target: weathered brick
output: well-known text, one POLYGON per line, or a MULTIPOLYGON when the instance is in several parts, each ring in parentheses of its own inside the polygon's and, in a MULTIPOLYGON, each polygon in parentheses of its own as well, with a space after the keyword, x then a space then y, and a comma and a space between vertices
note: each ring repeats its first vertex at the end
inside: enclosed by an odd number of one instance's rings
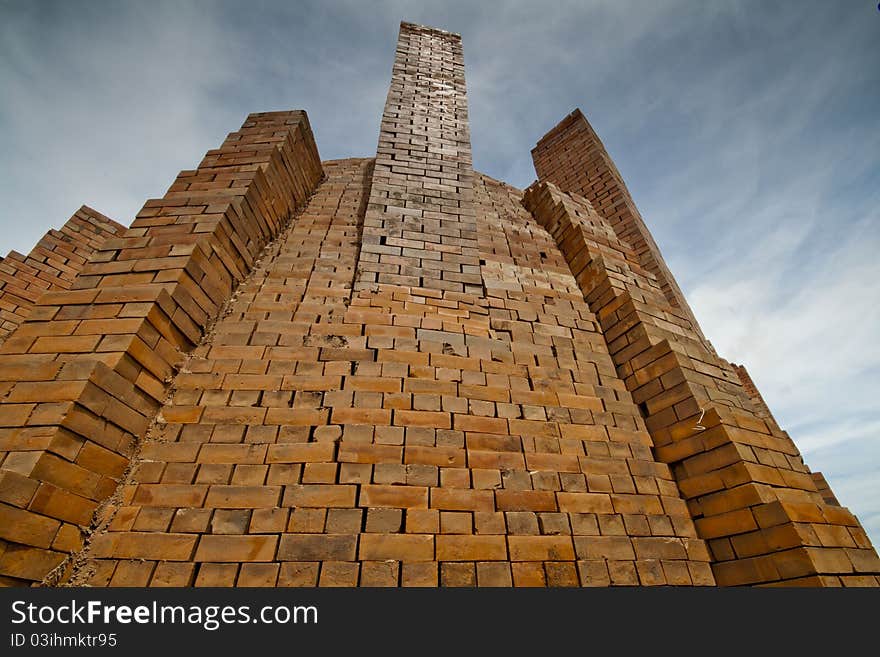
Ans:
POLYGON ((437 561, 502 561, 507 559, 507 548, 505 537, 499 536, 438 535, 436 539, 437 543, 437 561))
POLYGON ((259 535, 255 536, 202 535, 199 541, 194 560, 198 562, 237 562, 258 561, 263 562, 272 561, 275 557, 276 547, 278 543, 278 536, 259 535))

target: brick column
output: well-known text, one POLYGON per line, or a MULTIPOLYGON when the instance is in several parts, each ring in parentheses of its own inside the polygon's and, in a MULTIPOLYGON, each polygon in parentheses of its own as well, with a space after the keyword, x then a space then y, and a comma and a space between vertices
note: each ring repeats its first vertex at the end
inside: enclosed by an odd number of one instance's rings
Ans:
POLYGON ((666 264, 658 247, 643 220, 621 176, 601 141, 579 109, 575 110, 543 137, 532 151, 533 162, 540 181, 551 182, 563 191, 576 193, 587 199, 601 216, 605 218, 618 236, 634 248, 642 266, 654 275, 668 303, 682 311, 709 351, 714 351, 706 340, 682 292, 666 264))
POLYGON ((407 23, 401 24, 391 83, 382 119, 374 174, 364 226, 356 290, 372 289, 377 283, 456 292, 478 292, 481 288, 473 198, 473 174, 461 38, 455 34, 407 23))
POLYGON ((46 293, 37 301, 27 321, 8 337, 0 353, 0 486, 0 576, 38 581, 82 543, 79 528, 88 526, 97 505, 113 493, 133 451, 154 416, 176 365, 193 346, 238 282, 248 273, 262 247, 276 236, 295 209, 304 205, 323 173, 305 112, 275 112, 253 115, 216 150, 209 151, 196 171, 182 171, 163 199, 149 201, 123 236, 105 241, 76 278, 70 290, 46 293))

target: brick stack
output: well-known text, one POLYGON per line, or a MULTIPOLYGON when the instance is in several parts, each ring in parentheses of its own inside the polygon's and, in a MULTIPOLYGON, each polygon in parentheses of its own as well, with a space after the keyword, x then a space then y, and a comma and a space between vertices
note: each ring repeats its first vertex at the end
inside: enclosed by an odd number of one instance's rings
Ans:
POLYGON ((123 226, 87 206, 83 206, 58 230, 50 230, 26 256, 13 251, 0 260, 0 342, 26 319, 32 306, 43 292, 69 289, 75 277, 89 258, 107 238, 118 235, 125 230, 123 226))
MULTIPOLYGON (((634 216, 609 219, 586 199, 543 180, 524 193, 472 170, 461 42, 453 33, 402 23, 376 158, 320 162, 302 112, 255 114, 195 171, 183 172, 163 200, 149 201, 130 230, 98 248, 67 291, 46 293, 1 349, 0 575, 7 584, 37 582, 121 586, 544 586, 771 584, 877 584, 877 558, 860 526, 804 466, 792 441, 756 405, 729 364, 715 356, 683 306, 670 302, 671 278, 658 280, 663 260, 633 234, 634 216)), ((542 142, 541 156, 556 175, 575 181, 579 173, 562 140, 542 142)))
POLYGON ((598 213, 607 220, 618 236, 634 249, 642 266, 654 274, 668 303, 682 311, 709 351, 713 351, 711 344, 706 341, 685 297, 667 266, 650 232, 647 228, 620 174, 601 141, 579 109, 575 109, 541 139, 532 151, 534 165, 540 179, 554 183, 560 190, 579 194, 589 201, 598 213))
POLYGON ((752 401, 755 407, 755 412, 762 417, 775 421, 769 408, 744 365, 730 364, 737 375, 742 386, 745 392, 752 401))
POLYGON ((81 548, 80 528, 88 526, 98 504, 112 495, 132 453, 165 396, 166 384, 182 354, 190 350, 264 245, 276 236, 295 208, 303 205, 323 172, 305 114, 299 111, 254 115, 217 150, 208 153, 197 170, 181 172, 163 199, 148 201, 132 225, 122 236, 105 240, 76 277, 70 289, 44 293, 34 305, 26 321, 13 331, 0 349, 0 386, 4 394, 0 407, 0 537, 4 551, 0 557, 0 577, 38 581, 63 561, 66 552, 81 548))
POLYGON ((584 197, 562 193, 552 183, 539 182, 526 191, 523 203, 557 240, 589 304, 597 316, 617 370, 641 410, 655 447, 654 458, 670 466, 700 535, 710 546, 716 582, 720 585, 766 584, 781 585, 877 585, 880 562, 859 522, 846 509, 826 502, 791 439, 757 408, 730 365, 707 350, 684 312, 670 305, 654 275, 642 267, 637 253, 624 242, 611 238, 612 228, 584 197))
POLYGON ((364 227, 356 290, 375 289, 374 282, 434 290, 479 293, 481 284, 475 232, 476 228, 473 204, 473 175, 461 37, 445 32, 403 22, 396 52, 391 83, 382 118, 374 173, 364 227))

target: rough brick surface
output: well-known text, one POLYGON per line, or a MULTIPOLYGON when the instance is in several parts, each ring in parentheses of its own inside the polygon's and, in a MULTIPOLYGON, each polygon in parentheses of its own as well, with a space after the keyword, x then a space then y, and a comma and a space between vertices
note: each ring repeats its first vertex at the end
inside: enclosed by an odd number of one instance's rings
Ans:
MULTIPOLYGON (((577 193, 587 199, 621 239, 633 248, 641 265, 654 274, 667 301, 682 312, 690 321, 694 331, 703 339, 701 330, 682 292, 665 262, 654 240, 646 226, 620 174, 598 136, 579 109, 576 109, 540 140, 532 151, 533 161, 540 180, 552 181, 561 191, 577 193)), ((706 347, 711 351, 711 344, 706 347)))
MULTIPOLYGON (((523 192, 472 170, 461 40, 457 35, 403 23, 375 158, 321 162, 302 112, 256 114, 193 172, 183 172, 163 200, 149 201, 130 230, 100 246, 65 291, 45 293, 0 352, 0 578, 10 585, 45 580, 104 586, 689 586, 757 584, 876 585, 877 556, 856 519, 837 503, 822 477, 807 470, 794 444, 700 334, 643 224, 544 180, 523 192)), ((540 143, 538 171, 576 181, 580 174, 557 131, 540 143)), ((606 196, 626 193, 602 149, 606 196)))
POLYGON ((76 527, 87 527, 92 514, 116 489, 134 451, 165 397, 167 382, 185 354, 192 349, 266 243, 275 238, 296 208, 304 205, 323 172, 305 112, 255 114, 218 149, 208 152, 197 170, 182 172, 162 199, 148 201, 128 230, 101 243, 67 288, 41 294, 28 316, 7 338, 0 350, 0 385, 5 393, 0 404, 0 478, 12 482, 13 492, 0 502, 21 509, 21 513, 59 521, 58 533, 50 540, 19 530, 17 525, 3 528, 0 576, 41 580, 38 568, 24 568, 8 547, 20 544, 39 553, 42 565, 60 565, 66 553, 82 544, 76 527))

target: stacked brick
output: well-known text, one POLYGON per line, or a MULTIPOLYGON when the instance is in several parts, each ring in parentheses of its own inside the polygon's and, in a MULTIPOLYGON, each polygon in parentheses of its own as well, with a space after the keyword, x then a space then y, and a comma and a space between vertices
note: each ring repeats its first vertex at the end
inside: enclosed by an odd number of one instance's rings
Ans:
POLYGON ((472 293, 480 293, 480 281, 473 204, 473 176, 463 58, 460 36, 404 22, 401 27, 388 96, 383 113, 373 179, 363 232, 363 244, 359 261, 357 290, 375 289, 375 283, 472 293))
POLYGON ((769 584, 876 585, 877 557, 857 520, 837 503, 821 475, 809 473, 793 443, 701 335, 605 151, 577 112, 536 148, 538 170, 589 196, 568 193, 545 179, 523 192, 473 171, 460 36, 403 22, 375 158, 320 162, 304 112, 254 114, 194 171, 183 171, 163 199, 147 202, 131 229, 99 246, 66 290, 45 293, 0 350, 0 583, 38 582, 122 586, 553 586, 769 584))
POLYGON ((756 408, 732 367, 707 350, 684 312, 668 303, 654 275, 640 266, 640 257, 624 242, 611 239, 612 229, 584 197, 562 193, 551 183, 540 181, 527 190, 523 203, 556 239, 599 323, 618 372, 641 410, 654 444, 655 459, 670 466, 701 538, 708 540, 718 585, 877 585, 880 562, 860 524, 845 508, 827 504, 790 438, 756 408))
POLYGON ((13 251, 0 261, 0 343, 27 318, 31 308, 43 292, 69 289, 75 277, 98 247, 109 237, 116 236, 125 230, 123 226, 87 206, 83 206, 58 230, 50 230, 26 256, 13 251))
POLYGON ((744 365, 731 364, 741 383, 745 392, 753 402, 756 412, 762 417, 767 418, 774 422, 775 421, 769 408, 744 365))
POLYGON ((613 228, 617 235, 635 250, 643 267, 654 274, 668 303, 682 311, 709 351, 713 351, 711 344, 706 341, 685 297, 667 266, 650 232, 647 228, 620 174, 599 138, 579 109, 575 110, 544 136, 532 151, 534 165, 540 180, 552 182, 562 191, 577 193, 589 201, 595 209, 613 228))
POLYGON ((831 489, 829 484, 824 476, 821 472, 813 472, 811 475, 819 493, 820 493, 827 504, 835 506, 841 506, 835 495, 831 489))
POLYGON ((163 199, 148 201, 127 232, 103 242, 76 277, 70 289, 44 293, 34 305, 26 321, 13 331, 0 349, 0 523, 0 576, 17 580, 39 580, 63 561, 66 552, 81 548, 81 528, 89 525, 95 508, 114 492, 132 453, 165 396, 166 383, 184 353, 190 350, 265 244, 276 236, 295 208, 304 204, 323 172, 305 114, 299 111, 254 115, 217 150, 208 153, 197 170, 182 172, 163 199))
MULTIPOLYGON (((173 389, 120 497, 103 515, 109 528, 94 537, 74 581, 103 585, 557 585, 712 584, 708 556, 666 465, 653 462, 646 428, 623 382, 618 378, 595 319, 550 236, 521 208, 518 191, 481 176, 476 195, 466 142, 450 153, 443 127, 407 140, 406 159, 422 141, 428 169, 404 173, 405 199, 388 188, 395 164, 381 165, 384 131, 376 163, 357 160, 325 163, 327 178, 257 273, 237 290, 230 308, 174 380, 173 389), (422 206, 403 230, 393 200, 422 206), (375 254, 402 259, 396 272, 375 272, 375 254), (432 188, 436 175, 445 178, 456 191, 432 188)), ((415 38, 442 80, 446 70, 461 70, 458 37, 404 24, 397 61, 411 57, 415 38)), ((444 92, 431 100, 436 116, 466 116, 465 98, 444 92)), ((386 111, 410 115, 426 101, 411 97, 406 105, 392 92, 386 111)), ((396 63, 392 89, 408 74, 396 63)))

